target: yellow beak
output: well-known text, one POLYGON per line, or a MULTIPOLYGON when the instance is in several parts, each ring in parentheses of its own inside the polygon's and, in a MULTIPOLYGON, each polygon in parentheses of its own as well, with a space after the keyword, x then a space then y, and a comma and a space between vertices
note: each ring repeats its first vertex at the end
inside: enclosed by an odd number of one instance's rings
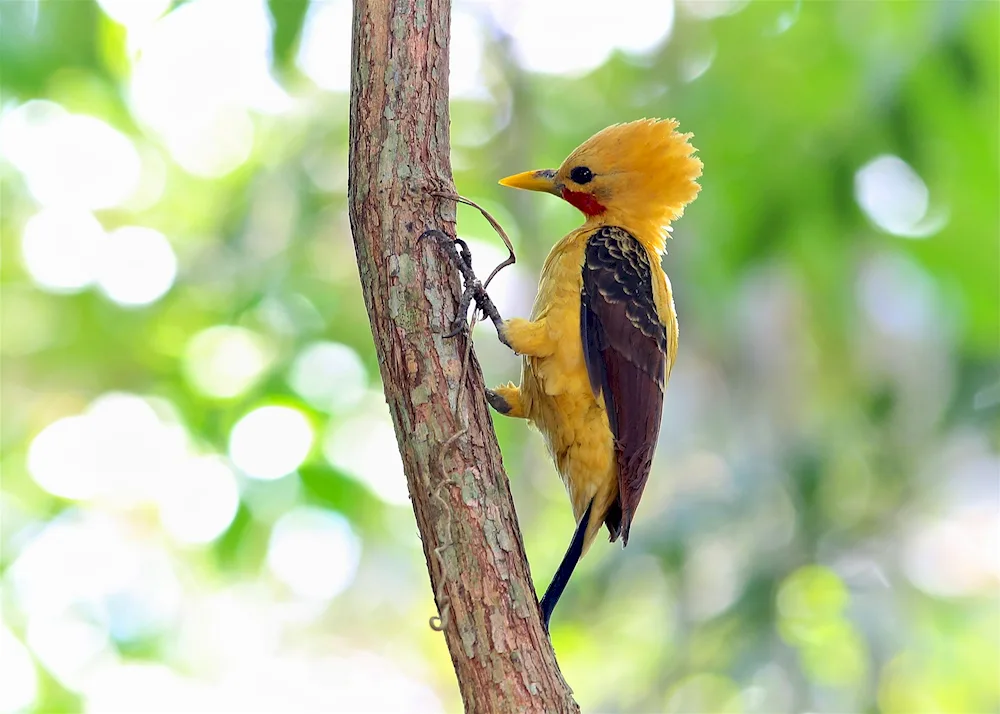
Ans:
POLYGON ((560 195, 560 190, 555 181, 556 170, 551 169, 529 171, 517 174, 502 179, 498 182, 504 186, 526 190, 546 192, 556 195, 560 195))

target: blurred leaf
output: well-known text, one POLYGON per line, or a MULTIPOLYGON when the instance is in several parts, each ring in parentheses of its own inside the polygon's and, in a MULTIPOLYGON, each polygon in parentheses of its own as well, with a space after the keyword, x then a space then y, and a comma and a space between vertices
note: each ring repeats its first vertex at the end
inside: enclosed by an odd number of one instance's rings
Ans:
POLYGON ((294 59, 294 54, 306 16, 309 5, 309 0, 268 0, 268 7, 273 21, 272 38, 272 48, 276 67, 283 70, 288 70, 294 59))

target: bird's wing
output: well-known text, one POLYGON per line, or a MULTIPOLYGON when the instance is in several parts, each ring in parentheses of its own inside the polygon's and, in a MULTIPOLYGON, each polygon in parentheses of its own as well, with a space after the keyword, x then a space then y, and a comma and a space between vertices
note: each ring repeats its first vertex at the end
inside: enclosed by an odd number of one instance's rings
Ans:
POLYGON ((620 534, 627 545, 630 524, 648 478, 661 421, 667 346, 666 330, 657 313, 648 254, 636 238, 622 228, 605 225, 588 238, 583 267, 581 310, 581 334, 588 373, 595 397, 603 396, 614 441, 618 471, 619 499, 605 519, 613 541, 620 534))

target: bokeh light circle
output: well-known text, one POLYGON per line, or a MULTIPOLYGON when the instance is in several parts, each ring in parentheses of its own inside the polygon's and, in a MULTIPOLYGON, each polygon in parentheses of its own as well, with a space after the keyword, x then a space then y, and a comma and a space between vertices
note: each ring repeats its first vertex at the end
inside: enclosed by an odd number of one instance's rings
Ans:
POLYGON ((114 302, 126 307, 143 306, 154 302, 163 296, 172 286, 177 274, 177 259, 169 242, 163 234, 153 229, 136 226, 126 226, 112 232, 102 246, 101 257, 98 267, 98 282, 103 292, 114 302))
POLYGON ((68 206, 94 210, 119 206, 129 198, 138 185, 141 169, 139 155, 130 139, 99 118, 69 113, 57 103, 34 99, 5 114, 0 125, 0 151, 23 174, 29 190, 39 204, 51 206, 68 206))
POLYGON ((206 396, 223 399, 239 396, 256 384, 263 375, 270 362, 270 351, 264 338, 256 332, 239 326, 217 325, 198 332, 189 341, 185 349, 183 360, 184 373, 188 381, 197 391, 206 396))
POLYGON ((367 372, 358 354, 348 346, 332 342, 317 342, 306 346, 295 359, 289 374, 289 382, 293 389, 313 406, 324 411, 345 411, 359 404, 367 392, 367 372))
POLYGON ((105 234, 102 226, 93 215, 83 209, 59 207, 43 209, 28 220, 22 232, 22 256, 28 273, 39 287, 50 292, 63 293, 75 292, 85 288, 93 282, 97 274, 105 234))
POLYGON ((183 471, 178 472, 159 500, 160 518, 166 532, 178 543, 189 545, 210 543, 224 533, 235 517, 240 503, 239 489, 235 476, 227 463, 219 457, 210 456, 191 460, 183 471))
POLYGON ((346 519, 334 512, 308 507, 301 507, 291 511, 280 518, 273 528, 267 554, 267 565, 275 576, 299 596, 312 600, 329 600, 344 590, 354 578, 360 555, 360 542, 346 519))
POLYGON ((229 441, 229 455, 233 462, 243 473, 252 478, 267 480, 280 478, 296 470, 307 457, 313 443, 313 429, 305 415, 297 409, 283 406, 264 406, 253 410, 241 418, 232 428, 229 441))

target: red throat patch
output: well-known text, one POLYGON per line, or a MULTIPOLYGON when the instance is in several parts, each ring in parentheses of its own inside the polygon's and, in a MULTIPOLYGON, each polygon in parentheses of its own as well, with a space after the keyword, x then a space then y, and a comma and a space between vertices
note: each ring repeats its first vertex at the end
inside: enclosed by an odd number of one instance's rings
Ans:
POLYGON ((599 202, 590 193, 572 191, 564 187, 561 193, 562 198, 588 216, 595 216, 603 213, 607 208, 599 202))

